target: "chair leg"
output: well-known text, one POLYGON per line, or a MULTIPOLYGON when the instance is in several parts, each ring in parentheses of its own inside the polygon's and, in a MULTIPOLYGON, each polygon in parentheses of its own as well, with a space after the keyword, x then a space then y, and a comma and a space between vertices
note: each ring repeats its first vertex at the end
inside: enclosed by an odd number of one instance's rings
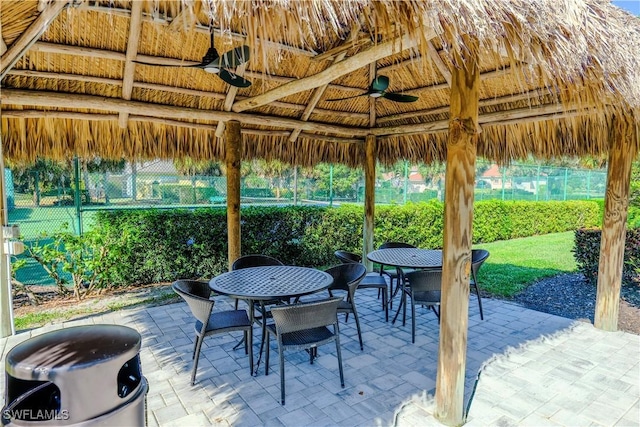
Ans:
POLYGON ((385 311, 385 320, 387 323, 389 319, 388 292, 386 285, 385 288, 380 290, 382 293, 382 301, 383 307, 385 311))
POLYGON ((192 360, 196 359, 195 358, 196 351, 198 343, 199 337, 196 333, 196 336, 194 342, 194 346, 192 354, 192 360))
MULTIPOLYGON (((406 293, 404 289, 404 283, 403 285, 402 294, 403 314, 403 326, 407 325, 406 324, 406 314, 407 300, 406 293)), ((412 304, 413 306, 413 301, 412 304)))
POLYGON ((270 334, 268 333, 267 332, 266 337, 263 338, 263 344, 265 344, 266 346, 265 363, 265 375, 269 375, 269 370, 270 350, 270 334), (266 344, 265 343, 265 339, 266 340, 266 344))
POLYGON ((356 325, 361 351, 363 351, 363 343, 360 325, 359 320, 355 306, 355 305, 352 304, 352 308, 356 325))
POLYGON ((253 375, 254 373, 253 347, 253 336, 252 325, 251 325, 249 330, 245 331, 245 342, 247 342, 247 347, 246 352, 248 352, 249 360, 250 374, 253 375))
POLYGON ((279 354, 280 371, 281 393, 281 403, 284 407, 285 403, 285 381, 284 362, 284 358, 283 349, 281 341, 281 340, 280 336, 278 340, 279 354))
POLYGON ((412 317, 412 343, 415 343, 416 320, 415 305, 415 304, 412 297, 411 315, 412 317))
POLYGON ((340 345, 339 332, 334 329, 335 335, 336 348, 337 356, 339 367, 339 372, 340 376, 341 386, 343 389, 345 386, 343 368, 341 350, 340 345))
POLYGON ((204 335, 199 335, 197 340, 195 354, 194 358, 194 362, 191 379, 191 385, 193 386, 195 382, 195 379, 198 365, 199 357, 200 352, 203 339, 204 339, 204 335))

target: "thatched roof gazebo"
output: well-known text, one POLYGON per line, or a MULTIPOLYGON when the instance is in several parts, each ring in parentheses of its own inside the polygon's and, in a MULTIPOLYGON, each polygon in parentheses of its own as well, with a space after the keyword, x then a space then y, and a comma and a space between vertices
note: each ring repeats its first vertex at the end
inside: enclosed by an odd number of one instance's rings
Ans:
POLYGON ((240 253, 239 202, 239 161, 261 157, 306 166, 328 161, 364 167, 366 184, 364 253, 373 249, 375 162, 389 164, 404 159, 416 162, 446 161, 445 227, 443 270, 443 303, 436 400, 439 419, 450 424, 461 423, 466 343, 475 159, 480 156, 502 163, 532 155, 538 157, 609 155, 609 168, 595 326, 616 330, 631 163, 640 144, 640 21, 603 0, 406 0, 239 1, 229 0, 50 0, 1 1, 0 6, 1 145, 5 158, 26 163, 37 156, 60 159, 70 156, 139 159, 184 157, 226 160, 228 173, 229 256, 232 261, 240 253), (206 56, 212 40, 221 59, 206 56))

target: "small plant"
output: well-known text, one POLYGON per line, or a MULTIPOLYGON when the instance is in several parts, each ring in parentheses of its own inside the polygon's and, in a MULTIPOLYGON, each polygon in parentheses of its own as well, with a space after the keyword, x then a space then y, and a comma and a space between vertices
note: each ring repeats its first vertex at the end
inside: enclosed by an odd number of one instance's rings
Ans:
POLYGON ((68 225, 64 224, 63 229, 50 236, 42 235, 29 250, 29 255, 42 265, 45 270, 55 282, 60 294, 66 294, 68 281, 62 274, 66 273, 70 275, 73 292, 77 300, 80 300, 97 289, 108 287, 108 273, 113 259, 108 258, 108 246, 103 236, 98 233, 91 231, 79 236, 68 231, 68 225))

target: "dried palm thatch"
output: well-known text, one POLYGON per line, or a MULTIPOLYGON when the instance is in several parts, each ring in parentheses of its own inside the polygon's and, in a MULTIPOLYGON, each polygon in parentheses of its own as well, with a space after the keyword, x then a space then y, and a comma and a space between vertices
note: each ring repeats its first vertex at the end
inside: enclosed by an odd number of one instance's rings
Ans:
POLYGON ((236 119, 242 123, 244 159, 265 158, 308 166, 323 161, 359 166, 364 158, 363 140, 369 133, 378 136, 377 159, 385 165, 404 158, 417 162, 444 161, 448 126, 451 68, 466 66, 455 59, 478 55, 481 74, 478 155, 501 162, 533 155, 539 157, 601 155, 608 151, 611 117, 623 116, 637 127, 640 108, 640 21, 603 0, 407 0, 328 0, 306 1, 289 0, 253 1, 215 0, 74 1, 1 1, 1 35, 8 49, 2 55, 2 141, 6 158, 22 163, 40 156, 60 159, 72 156, 135 159, 189 157, 196 159, 220 159, 224 157, 223 122, 236 119), (209 46, 209 28, 214 28, 215 46, 220 53, 247 44, 252 58, 234 71, 253 82, 250 87, 237 89, 201 69, 183 66, 199 63, 209 46), (366 93, 373 78, 382 75, 389 77, 389 92, 419 96, 417 102, 405 103, 359 95, 366 93), (45 25, 39 18, 60 5, 70 5, 54 16, 40 37, 24 35, 45 25), (24 55, 14 55, 15 46, 23 46, 24 55), (18 58, 13 67, 8 64, 13 55, 18 58))

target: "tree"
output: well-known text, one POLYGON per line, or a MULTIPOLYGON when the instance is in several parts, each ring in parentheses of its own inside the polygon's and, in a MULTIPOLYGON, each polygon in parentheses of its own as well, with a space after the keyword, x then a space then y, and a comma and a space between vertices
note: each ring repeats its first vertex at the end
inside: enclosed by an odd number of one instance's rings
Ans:
POLYGON ((65 188, 66 184, 71 183, 71 170, 68 164, 51 160, 38 158, 33 164, 24 166, 15 166, 11 167, 14 179, 14 185, 17 192, 33 192, 34 206, 40 206, 41 192, 52 190, 56 188, 65 188))

